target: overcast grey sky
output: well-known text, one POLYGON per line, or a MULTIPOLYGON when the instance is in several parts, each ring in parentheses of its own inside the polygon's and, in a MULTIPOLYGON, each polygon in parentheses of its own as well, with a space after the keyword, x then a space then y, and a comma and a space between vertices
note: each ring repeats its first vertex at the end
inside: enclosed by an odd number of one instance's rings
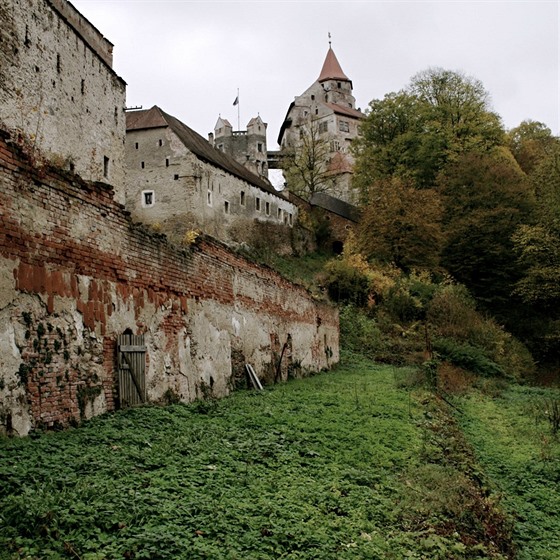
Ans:
POLYGON ((328 47, 328 32, 332 34, 332 45, 343 70, 353 83, 357 106, 366 109, 369 102, 406 86, 413 75, 430 67, 457 70, 481 80, 491 97, 493 109, 501 116, 506 128, 513 128, 526 118, 543 122, 557 135, 560 131, 559 50, 559 1, 474 0, 406 1, 393 0, 299 1, 70 0, 114 45, 114 69, 127 83, 127 105, 149 107, 157 105, 206 137, 213 129, 219 115, 228 119, 237 130, 237 108, 232 105, 239 87, 241 129, 245 129, 250 118, 259 114, 268 125, 268 149, 275 148, 279 129, 291 101, 318 78, 328 47))

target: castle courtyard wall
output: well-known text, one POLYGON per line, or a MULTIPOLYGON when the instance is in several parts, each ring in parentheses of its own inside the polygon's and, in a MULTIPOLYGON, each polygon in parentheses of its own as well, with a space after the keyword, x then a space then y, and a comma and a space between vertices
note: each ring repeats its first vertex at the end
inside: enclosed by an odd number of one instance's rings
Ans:
POLYGON ((0 431, 23 435, 36 428, 63 427, 119 407, 116 376, 116 338, 125 331, 144 336, 146 348, 146 381, 148 402, 165 402, 174 398, 186 403, 202 396, 226 396, 243 377, 243 364, 250 363, 265 382, 327 368, 338 361, 338 314, 332 306, 314 300, 303 288, 290 283, 275 272, 244 259, 216 240, 202 236, 183 249, 175 246, 145 226, 135 225, 121 205, 114 201, 112 188, 103 183, 86 182, 76 175, 47 166, 39 167, 4 131, 0 135, 0 283, 0 431), (285 342, 286 348, 278 375, 277 366, 285 342))

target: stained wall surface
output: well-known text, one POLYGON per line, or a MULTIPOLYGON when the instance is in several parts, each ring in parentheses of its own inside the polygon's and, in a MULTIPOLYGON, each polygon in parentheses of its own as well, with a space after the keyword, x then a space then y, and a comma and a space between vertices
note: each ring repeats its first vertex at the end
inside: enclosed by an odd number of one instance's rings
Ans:
POLYGON ((180 242, 189 231, 200 230, 227 243, 252 243, 254 239, 256 222, 278 226, 278 233, 284 240, 285 250, 290 251, 290 230, 297 218, 297 207, 283 197, 264 190, 235 175, 199 158, 187 148, 169 127, 127 131, 126 148, 127 176, 126 181, 126 206, 131 212, 134 219, 147 224, 156 225, 176 242, 180 242), (150 203, 146 205, 146 192, 149 196, 150 203))
POLYGON ((113 185, 117 199, 124 203, 125 82, 112 70, 112 44, 65 0, 3 0, 0 4, 0 124, 23 132, 27 143, 69 169, 73 169, 87 180, 102 181, 113 185))
POLYGON ((243 378, 243 365, 250 362, 265 383, 331 367, 339 359, 338 314, 332 306, 315 300, 301 287, 292 284, 273 271, 246 260, 211 238, 202 236, 183 249, 170 244, 165 237, 132 222, 128 213, 115 201, 112 189, 103 183, 86 182, 74 174, 46 166, 36 167, 34 159, 4 131, 0 132, 0 394, 0 430, 25 436, 32 428, 62 427, 119 407, 116 374, 116 337, 126 332, 144 336, 146 348, 146 380, 148 401, 158 403, 174 398, 186 402, 206 395, 226 396, 243 378))

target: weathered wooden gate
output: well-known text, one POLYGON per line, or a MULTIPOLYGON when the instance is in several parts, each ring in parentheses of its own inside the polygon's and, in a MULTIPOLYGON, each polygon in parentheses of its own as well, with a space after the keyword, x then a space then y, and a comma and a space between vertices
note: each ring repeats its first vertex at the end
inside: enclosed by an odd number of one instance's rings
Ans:
POLYGON ((146 402, 146 383, 145 376, 146 354, 146 347, 144 343, 144 337, 130 334, 118 335, 117 344, 118 368, 118 385, 119 399, 121 408, 129 407, 141 404, 146 402))

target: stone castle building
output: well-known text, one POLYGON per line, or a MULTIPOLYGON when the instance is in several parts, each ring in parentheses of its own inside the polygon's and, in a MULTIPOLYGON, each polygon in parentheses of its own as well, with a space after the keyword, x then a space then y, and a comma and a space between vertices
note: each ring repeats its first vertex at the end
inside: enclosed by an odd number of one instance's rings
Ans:
POLYGON ((356 197, 352 191, 351 180, 354 160, 350 150, 351 141, 358 136, 360 122, 364 115, 355 105, 352 82, 343 71, 333 50, 330 46, 318 78, 305 92, 298 96, 290 105, 280 130, 278 142, 282 149, 298 149, 302 144, 302 136, 306 135, 327 146, 328 157, 324 164, 333 178, 334 186, 330 194, 350 203, 355 202, 356 197))
POLYGON ((150 110, 127 111, 126 160, 127 169, 126 186, 126 206, 134 219, 156 227, 175 241, 181 242, 185 235, 194 230, 200 230, 228 243, 251 242, 252 237, 259 234, 255 229, 255 223, 265 223, 277 226, 284 230, 289 244, 289 231, 297 216, 297 207, 272 187, 268 181, 250 170, 256 164, 260 172, 266 174, 266 126, 259 117, 250 121, 247 134, 233 136, 230 124, 220 118, 216 130, 217 148, 182 122, 154 106, 150 110), (239 147, 244 154, 245 166, 231 156, 239 147))
POLYGON ((124 202, 123 184, 124 180, 125 83, 112 69, 112 44, 66 0, 3 0, 0 5, 0 123, 5 127, 18 130, 28 149, 36 149, 48 154, 85 179, 113 184, 118 201, 124 202))
POLYGON ((267 124, 263 122, 260 116, 252 118, 247 125, 247 129, 243 131, 234 131, 232 126, 228 120, 223 118, 220 115, 214 129, 214 133, 209 133, 209 142, 216 148, 232 157, 239 163, 260 177, 268 181, 267 144, 266 136, 267 128, 267 124))
POLYGON ((256 213, 289 229, 292 205, 258 177, 159 108, 129 114, 130 135, 126 142, 134 171, 125 169, 125 83, 111 70, 111 44, 65 0, 2 0, 0 7, 0 327, 0 434, 24 435, 35 429, 63 428, 99 414, 136 403, 190 401, 210 395, 217 397, 229 394, 245 377, 244 365, 251 364, 261 380, 271 383, 331 367, 339 360, 339 322, 337 309, 269 269, 249 260, 212 237, 202 234, 186 246, 177 246, 151 228, 135 222, 114 196, 124 192, 125 176, 137 171, 138 189, 133 197, 147 210, 186 208, 186 200, 215 212, 205 223, 210 229, 229 222, 229 213, 235 208, 249 220, 256 213), (177 188, 178 198, 171 197, 167 189, 177 188))

